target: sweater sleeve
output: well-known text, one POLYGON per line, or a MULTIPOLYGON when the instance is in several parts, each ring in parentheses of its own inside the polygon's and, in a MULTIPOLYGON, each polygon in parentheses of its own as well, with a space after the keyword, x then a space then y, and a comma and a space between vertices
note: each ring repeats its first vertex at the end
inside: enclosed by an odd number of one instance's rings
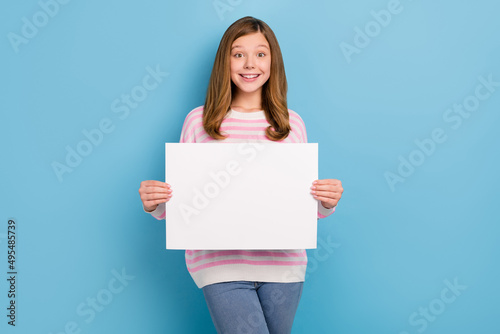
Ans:
MULTIPOLYGON (((290 111, 290 120, 292 127, 292 131, 297 131, 297 136, 300 140, 303 144, 308 142, 307 138, 307 134, 305 124, 300 116, 294 111, 290 111)), ((332 214, 336 210, 336 206, 330 209, 325 208, 318 199, 317 219, 325 218, 332 214)))
POLYGON ((154 217, 159 220, 164 219, 165 217, 165 207, 166 203, 160 203, 155 210, 154 210, 150 212, 146 211, 143 206, 143 210, 147 213, 149 213, 154 217))
MULTIPOLYGON (((195 130, 194 121, 196 117, 200 115, 200 106, 190 112, 186 117, 184 121, 181 133, 179 143, 191 143, 196 142, 195 137, 195 130)), ((166 215, 166 203, 160 203, 155 210, 149 212, 145 210, 143 205, 143 210, 147 213, 149 213, 155 218, 159 220, 165 219, 166 215)))

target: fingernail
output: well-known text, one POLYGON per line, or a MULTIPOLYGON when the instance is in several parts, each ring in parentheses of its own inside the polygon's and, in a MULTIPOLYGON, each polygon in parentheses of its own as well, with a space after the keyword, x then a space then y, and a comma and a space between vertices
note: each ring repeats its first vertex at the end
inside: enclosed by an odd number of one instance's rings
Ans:
POLYGON ((314 181, 313 184, 317 184, 317 181, 314 181))

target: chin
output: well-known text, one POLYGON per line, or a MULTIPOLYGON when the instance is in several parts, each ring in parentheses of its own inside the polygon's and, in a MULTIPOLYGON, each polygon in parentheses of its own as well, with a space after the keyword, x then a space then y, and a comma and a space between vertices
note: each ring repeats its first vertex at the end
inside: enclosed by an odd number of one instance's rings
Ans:
POLYGON ((244 85, 236 86, 238 89, 239 90, 246 93, 252 93, 260 90, 263 88, 264 84, 260 85, 254 85, 250 87, 251 86, 244 85))
POLYGON ((263 87, 261 85, 261 87, 254 89, 239 89, 240 92, 241 90, 241 92, 249 94, 257 92, 263 87))

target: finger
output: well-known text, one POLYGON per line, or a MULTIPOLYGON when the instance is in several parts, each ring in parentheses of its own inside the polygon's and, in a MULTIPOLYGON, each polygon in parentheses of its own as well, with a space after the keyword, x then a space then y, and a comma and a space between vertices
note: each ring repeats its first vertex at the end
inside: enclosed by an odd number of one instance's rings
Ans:
POLYGON ((325 208, 330 210, 330 209, 334 208, 337 204, 331 204, 327 202, 323 201, 319 201, 320 204, 325 208))
POLYGON ((319 196, 323 198, 329 198, 339 200, 341 197, 340 193, 333 192, 327 191, 317 191, 314 193, 312 193, 314 197, 314 195, 319 196))
POLYGON ((169 197, 168 199, 164 199, 160 200, 149 201, 144 204, 145 207, 148 207, 168 202, 170 199, 169 197))
POLYGON ((329 192, 337 194, 340 196, 343 192, 343 188, 338 186, 334 186, 328 185, 326 186, 322 185, 324 186, 311 187, 311 192, 321 192, 319 191, 325 192, 329 192))
POLYGON ((153 186, 165 188, 170 186, 169 184, 161 181, 153 180, 147 180, 141 182, 141 188, 142 186, 146 187, 150 187, 153 186))
POLYGON ((311 189, 316 190, 330 191, 337 192, 342 192, 343 190, 343 188, 341 186, 337 185, 333 185, 329 184, 325 185, 320 185, 316 184, 312 186, 311 189))
POLYGON ((341 181, 336 179, 320 179, 322 180, 317 180, 313 181, 313 183, 315 182, 317 183, 313 185, 341 185, 341 181))
POLYGON ((148 199, 144 199, 143 202, 144 203, 151 203, 155 202, 153 203, 157 204, 159 200, 160 203, 170 200, 172 197, 172 195, 167 195, 169 196, 161 197, 157 197, 148 199))
POLYGON ((141 196, 141 199, 144 201, 156 200, 161 199, 165 199, 171 197, 171 195, 169 194, 160 194, 156 193, 154 194, 150 194, 141 196))
POLYGON ((151 186, 149 187, 141 189, 144 194, 159 193, 166 193, 174 191, 170 188, 168 188, 153 186, 155 187, 151 186))
POLYGON ((331 206, 333 206, 337 205, 338 201, 339 200, 332 200, 332 199, 320 196, 314 196, 315 199, 319 201, 321 201, 327 203, 331 206))

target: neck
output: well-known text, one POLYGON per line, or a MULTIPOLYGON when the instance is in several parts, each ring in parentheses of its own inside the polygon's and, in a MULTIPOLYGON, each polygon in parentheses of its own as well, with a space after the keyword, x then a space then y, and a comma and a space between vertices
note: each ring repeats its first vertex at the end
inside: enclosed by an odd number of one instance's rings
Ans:
POLYGON ((231 106, 234 110, 244 112, 249 112, 262 110, 262 89, 249 93, 240 91, 236 91, 232 99, 231 106))

